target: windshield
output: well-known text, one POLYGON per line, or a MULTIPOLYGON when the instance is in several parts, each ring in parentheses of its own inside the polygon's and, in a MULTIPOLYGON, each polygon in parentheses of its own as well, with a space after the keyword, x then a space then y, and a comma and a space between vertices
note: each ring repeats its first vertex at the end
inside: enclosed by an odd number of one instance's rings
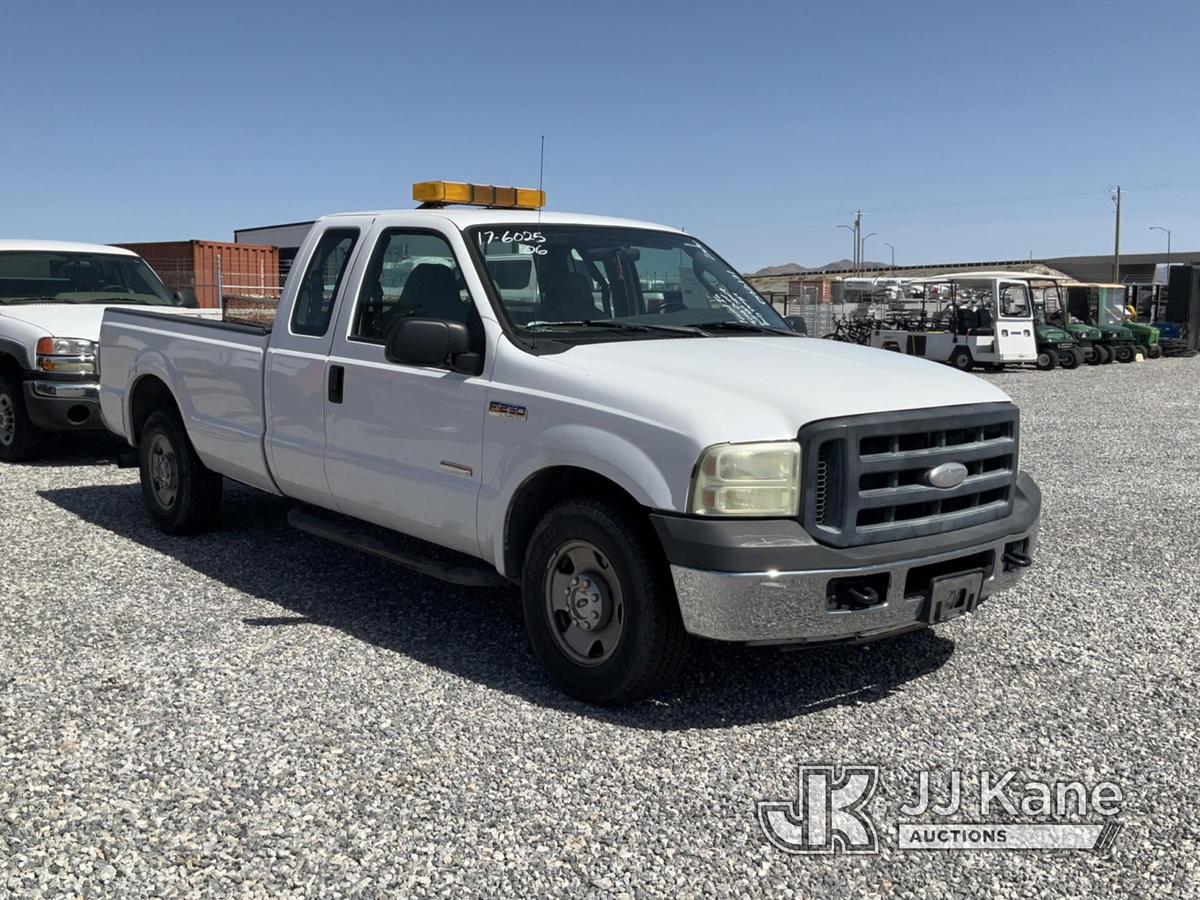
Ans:
POLYGON ((45 251, 0 251, 0 305, 23 303, 133 303, 162 306, 177 306, 160 280, 145 262, 138 257, 112 254, 45 251))
POLYGON ((1112 326, 1124 326, 1128 318, 1126 311, 1126 289, 1122 286, 1100 286, 1098 290, 1098 308, 1099 312, 1098 321, 1102 324, 1112 326))
POLYGON ((553 332, 556 337, 586 335, 593 339, 597 330, 604 331, 603 340, 643 332, 657 336, 791 332, 784 320, 727 264, 697 240, 686 235, 642 229, 568 225, 475 227, 468 232, 483 257, 485 272, 511 324, 528 333, 553 332))

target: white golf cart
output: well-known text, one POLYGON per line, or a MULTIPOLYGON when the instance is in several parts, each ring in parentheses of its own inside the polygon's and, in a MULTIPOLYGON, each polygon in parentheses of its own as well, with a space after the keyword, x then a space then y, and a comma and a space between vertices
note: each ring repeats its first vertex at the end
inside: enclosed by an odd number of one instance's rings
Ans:
POLYGON ((1036 276, 1006 272, 971 272, 918 280, 914 285, 922 289, 921 297, 906 302, 911 309, 876 328, 871 335, 871 346, 946 363, 964 371, 980 366, 997 367, 1008 364, 1037 363, 1038 351, 1035 336, 1029 279, 1036 276))

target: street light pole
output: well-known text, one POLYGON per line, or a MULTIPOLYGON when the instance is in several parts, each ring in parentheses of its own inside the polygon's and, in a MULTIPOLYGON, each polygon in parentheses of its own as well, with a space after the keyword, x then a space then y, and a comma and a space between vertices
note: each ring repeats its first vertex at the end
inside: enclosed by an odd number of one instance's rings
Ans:
POLYGON ((870 237, 878 235, 874 232, 873 232, 862 237, 859 243, 859 256, 860 266, 865 263, 865 243, 870 237))
POLYGON ((1120 224, 1122 191, 1119 185, 1115 187, 1112 194, 1112 198, 1115 204, 1115 222, 1114 245, 1113 268, 1113 276, 1112 281, 1114 284, 1121 283, 1120 274, 1120 224))
POLYGON ((885 246, 889 247, 891 252, 891 256, 890 275, 894 276, 895 262, 895 249, 894 245, 888 242, 883 242, 885 246))
POLYGON ((1149 230, 1156 230, 1163 231, 1167 236, 1167 244, 1166 263, 1169 269, 1171 258, 1171 230, 1161 226, 1151 226, 1149 230))
POLYGON ((852 233, 852 267, 857 268, 857 233, 856 226, 842 224, 836 227, 847 229, 852 233))

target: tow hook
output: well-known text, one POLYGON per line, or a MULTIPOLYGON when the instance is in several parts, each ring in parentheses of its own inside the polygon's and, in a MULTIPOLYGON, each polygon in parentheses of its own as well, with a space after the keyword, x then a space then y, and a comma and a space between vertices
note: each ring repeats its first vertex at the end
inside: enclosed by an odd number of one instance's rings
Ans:
POLYGON ((1014 550, 1008 550, 1004 553, 1003 560, 1008 566, 1018 568, 1026 568, 1033 564, 1032 557, 1024 553, 1014 550))
POLYGON ((839 579, 830 584, 827 603, 829 608, 835 610, 860 610, 878 606, 882 601, 881 591, 876 587, 857 579, 853 582, 839 579))

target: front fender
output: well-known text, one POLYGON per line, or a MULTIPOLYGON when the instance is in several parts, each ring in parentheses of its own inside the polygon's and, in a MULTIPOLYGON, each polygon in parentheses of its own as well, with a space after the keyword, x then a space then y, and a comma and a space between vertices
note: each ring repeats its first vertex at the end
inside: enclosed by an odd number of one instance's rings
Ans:
MULTIPOLYGON (((610 480, 647 508, 665 510, 681 508, 686 501, 688 480, 664 471, 641 446, 602 428, 580 424, 562 424, 549 427, 539 434, 534 444, 515 445, 497 459, 494 475, 482 487, 479 504, 479 539, 481 548, 491 548, 491 560, 503 574, 505 530, 512 504, 523 486, 537 474, 551 468, 568 467, 586 470, 610 480)), ((679 458, 668 454, 664 458, 679 458)))

